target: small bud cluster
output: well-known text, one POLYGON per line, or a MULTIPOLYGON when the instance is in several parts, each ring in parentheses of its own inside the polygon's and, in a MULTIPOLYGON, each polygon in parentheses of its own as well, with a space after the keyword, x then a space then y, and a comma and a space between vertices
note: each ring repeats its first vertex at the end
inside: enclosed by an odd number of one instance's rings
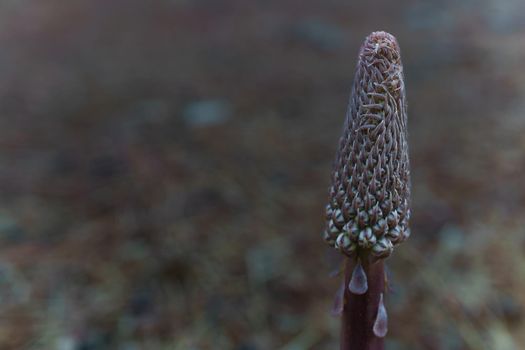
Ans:
POLYGON ((374 32, 365 41, 360 50, 351 98, 339 147, 334 166, 329 203, 326 208, 327 226, 323 237, 329 244, 350 257, 367 249, 376 259, 387 258, 392 252, 394 246, 408 238, 410 232, 408 226, 410 214, 410 176, 407 137, 407 119, 403 73, 398 43, 393 36, 384 32, 374 32))

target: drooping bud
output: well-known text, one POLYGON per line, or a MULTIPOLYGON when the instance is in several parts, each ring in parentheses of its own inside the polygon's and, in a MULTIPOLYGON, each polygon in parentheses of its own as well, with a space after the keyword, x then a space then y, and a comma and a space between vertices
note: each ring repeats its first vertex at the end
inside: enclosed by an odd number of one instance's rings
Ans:
POLYGON ((351 292, 358 295, 361 295, 366 293, 368 289, 368 285, 367 276, 360 262, 358 262, 353 271, 351 279, 348 287, 351 292))
POLYGON ((386 258, 392 253, 393 247, 406 239, 410 234, 408 224, 410 213, 410 175, 408 151, 407 118, 403 72, 398 43, 392 35, 384 32, 373 32, 365 41, 360 50, 351 97, 334 166, 329 204, 326 211, 327 219, 327 227, 324 237, 329 244, 347 255, 369 251, 375 259, 386 258))
POLYGON ((373 329, 374 335, 380 338, 381 338, 385 337, 388 330, 388 318, 386 309, 384 305, 383 294, 384 293, 381 293, 380 298, 378 309, 375 321, 374 322, 373 329))

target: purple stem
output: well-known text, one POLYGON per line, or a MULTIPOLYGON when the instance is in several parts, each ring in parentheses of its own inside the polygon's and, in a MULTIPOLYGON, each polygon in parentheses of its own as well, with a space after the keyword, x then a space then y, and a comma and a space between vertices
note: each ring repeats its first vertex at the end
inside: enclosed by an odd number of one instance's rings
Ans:
POLYGON ((384 263, 382 259, 374 263, 370 263, 367 258, 362 258, 361 263, 368 279, 368 291, 361 295, 354 294, 349 291, 348 286, 352 276, 352 273, 357 263, 356 259, 345 258, 345 281, 344 306, 342 315, 341 350, 384 350, 384 344, 383 338, 375 337, 373 330, 374 324, 377 314, 381 295, 384 291, 385 286, 384 267, 384 263))

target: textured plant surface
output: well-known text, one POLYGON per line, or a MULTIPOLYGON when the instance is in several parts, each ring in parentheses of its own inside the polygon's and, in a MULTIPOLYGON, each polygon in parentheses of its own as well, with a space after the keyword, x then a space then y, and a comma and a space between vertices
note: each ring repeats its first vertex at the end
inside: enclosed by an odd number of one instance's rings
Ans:
POLYGON ((329 244, 349 256, 368 251, 376 258, 385 258, 391 254, 395 245, 405 240, 409 235, 408 221, 410 216, 409 202, 410 190, 410 176, 407 137, 407 118, 402 67, 399 48, 396 39, 390 34, 383 32, 375 32, 368 37, 361 48, 349 107, 335 163, 330 191, 330 202, 326 208, 327 222, 325 238, 329 244))
POLYGON ((410 216, 409 202, 410 190, 410 176, 407 137, 407 117, 403 73, 398 43, 392 35, 384 32, 373 32, 365 41, 360 50, 350 102, 334 167, 329 203, 326 208, 327 226, 324 236, 328 243, 348 257, 345 266, 345 282, 342 305, 343 320, 341 350, 383 349, 383 339, 388 329, 388 319, 384 302, 385 280, 383 259, 391 255, 394 246, 409 237, 408 221, 410 216))

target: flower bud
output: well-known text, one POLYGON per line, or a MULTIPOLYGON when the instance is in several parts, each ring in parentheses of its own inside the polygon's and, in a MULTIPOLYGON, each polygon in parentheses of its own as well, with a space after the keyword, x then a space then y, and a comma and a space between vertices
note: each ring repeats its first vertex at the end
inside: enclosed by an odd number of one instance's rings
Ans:
POLYGON ((366 39, 361 48, 355 74, 354 83, 339 149, 335 158, 329 204, 326 210, 327 226, 324 236, 328 243, 347 255, 369 251, 375 258, 386 258, 391 254, 393 247, 406 239, 410 234, 408 223, 410 215, 410 175, 408 151, 407 118, 403 72, 398 43, 392 35, 384 32, 374 32, 366 39))

